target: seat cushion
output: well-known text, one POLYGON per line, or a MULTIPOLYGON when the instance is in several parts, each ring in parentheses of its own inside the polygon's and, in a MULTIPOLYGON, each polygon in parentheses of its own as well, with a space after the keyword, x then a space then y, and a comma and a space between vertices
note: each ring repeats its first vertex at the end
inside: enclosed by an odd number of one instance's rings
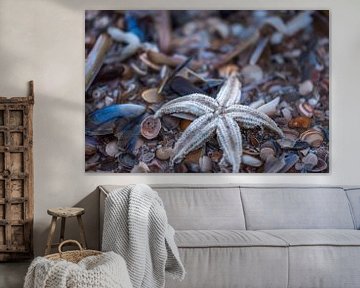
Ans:
POLYGON ((256 231, 230 230, 184 230, 182 231, 176 231, 175 238, 176 244, 180 247, 184 248, 207 247, 235 247, 270 246, 276 246, 285 247, 289 245, 284 241, 267 233, 256 231))
POLYGON ((321 288, 332 288, 347 287, 356 288, 360 287, 360 231, 354 230, 341 229, 335 230, 332 229, 328 230, 272 230, 262 231, 289 243, 289 288, 310 288, 314 287, 321 288))
POLYGON ((169 276, 166 280, 165 288, 214 288, 231 287, 238 288, 242 287, 253 288, 287 288, 288 280, 288 247, 232 247, 217 247, 179 248, 180 257, 185 268, 186 272, 185 278, 182 282, 174 280, 169 276))
POLYGON ((290 246, 323 246, 327 245, 336 246, 360 246, 360 231, 356 230, 340 229, 300 229, 298 230, 261 230, 263 232, 278 238, 286 242, 290 246))
POLYGON ((354 229, 355 227, 350 206, 349 201, 345 192, 342 188, 330 187, 323 188, 319 187, 306 187, 302 188, 284 187, 267 187, 259 188, 241 187, 241 196, 243 201, 246 224, 248 230, 287 229, 354 229))

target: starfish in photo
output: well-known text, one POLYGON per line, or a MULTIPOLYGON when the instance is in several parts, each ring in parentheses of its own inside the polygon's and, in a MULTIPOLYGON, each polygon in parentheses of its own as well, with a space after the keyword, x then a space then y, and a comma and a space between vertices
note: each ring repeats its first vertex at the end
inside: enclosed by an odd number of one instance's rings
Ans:
POLYGON ((229 77, 219 91, 215 99, 207 95, 196 93, 180 97, 166 103, 156 112, 155 117, 160 117, 166 114, 187 113, 197 117, 186 129, 176 143, 174 149, 174 155, 172 158, 172 164, 180 162, 188 153, 201 147, 216 133, 219 144, 223 152, 223 156, 220 165, 231 164, 233 173, 239 172, 241 162, 242 150, 242 139, 240 127, 247 129, 258 127, 265 127, 277 133, 283 138, 283 133, 274 121, 267 115, 248 106, 240 105, 241 91, 241 84, 234 72, 229 77))

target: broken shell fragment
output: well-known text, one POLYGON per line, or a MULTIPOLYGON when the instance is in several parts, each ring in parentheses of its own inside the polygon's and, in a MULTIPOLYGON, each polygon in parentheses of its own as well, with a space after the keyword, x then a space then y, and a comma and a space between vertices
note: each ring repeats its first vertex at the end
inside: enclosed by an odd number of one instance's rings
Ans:
POLYGON ((139 164, 135 165, 131 170, 130 172, 133 173, 149 173, 150 171, 149 167, 143 162, 139 162, 139 164))
POLYGON ((318 164, 313 168, 311 172, 315 172, 316 173, 321 172, 327 169, 328 165, 327 164, 323 159, 319 158, 318 159, 318 164))
POLYGON ((169 130, 172 130, 178 127, 180 123, 180 119, 179 118, 168 115, 164 115, 161 120, 165 128, 169 130))
POLYGON ((257 65, 247 65, 241 70, 241 74, 245 85, 253 82, 260 82, 263 78, 263 72, 261 68, 257 65))
POLYGON ((158 136, 159 132, 161 128, 161 122, 159 118, 155 118, 154 116, 150 115, 143 120, 141 124, 141 133, 143 137, 150 140, 151 139, 153 139, 158 136))
POLYGON ((119 150, 118 146, 117 141, 112 141, 108 143, 107 142, 105 149, 106 154, 111 157, 115 157, 119 152, 119 150))
POLYGON ((155 104, 153 103, 158 103, 164 100, 162 96, 157 92, 157 88, 151 88, 143 91, 141 95, 144 100, 148 103, 155 104))
POLYGON ((285 173, 289 171, 298 161, 299 160, 299 156, 295 154, 288 154, 284 159, 286 164, 285 165, 280 171, 281 173, 285 173))
POLYGON ((323 134, 319 131, 315 129, 310 129, 304 132, 300 135, 300 139, 306 142, 312 147, 316 148, 320 147, 324 140, 323 134))
POLYGON ((275 156, 275 152, 272 148, 268 147, 265 147, 260 150, 260 158, 264 161, 268 161, 266 160, 270 157, 274 157, 275 156))
POLYGON ((200 156, 199 163, 200 167, 200 171, 204 173, 211 172, 212 168, 212 162, 210 157, 206 156, 202 156, 201 158, 200 156))
POLYGON ((300 84, 299 85, 299 93, 304 96, 307 95, 312 92, 314 87, 313 88, 313 84, 311 80, 307 80, 305 81, 300 84))
POLYGON ((98 145, 97 141, 94 137, 88 136, 86 136, 85 141, 85 154, 86 156, 90 156, 95 154, 97 150, 97 145, 98 145))
POLYGON ((299 132, 293 129, 284 128, 282 129, 284 136, 284 138, 292 140, 296 140, 299 136, 299 132))
POLYGON ((267 114, 269 116, 271 116, 275 114, 277 110, 277 107, 280 101, 280 97, 276 97, 271 101, 263 105, 256 109, 260 112, 267 114))
POLYGON ((310 171, 317 165, 318 161, 318 157, 313 153, 308 153, 302 160, 302 161, 305 165, 305 169, 308 171, 310 171))
POLYGON ((173 153, 173 149, 169 147, 161 147, 156 150, 156 157, 161 160, 167 160, 171 158, 169 157, 171 157, 173 153))
POLYGON ((244 154, 243 156, 242 154, 242 163, 249 166, 254 167, 259 167, 263 165, 261 164, 263 164, 261 160, 257 158, 250 155, 248 155, 244 154))
POLYGON ((307 117, 304 116, 300 116, 293 119, 288 122, 288 127, 291 128, 302 128, 306 129, 310 127, 311 123, 311 119, 307 117))
POLYGON ((136 163, 136 159, 135 155, 134 155, 130 153, 123 153, 119 155, 118 160, 122 168, 126 169, 127 170, 131 170, 134 166, 136 163))
POLYGON ((299 113, 303 116, 310 118, 313 116, 314 112, 314 111, 313 107, 309 104, 305 102, 306 103, 300 103, 297 108, 298 108, 299 113))

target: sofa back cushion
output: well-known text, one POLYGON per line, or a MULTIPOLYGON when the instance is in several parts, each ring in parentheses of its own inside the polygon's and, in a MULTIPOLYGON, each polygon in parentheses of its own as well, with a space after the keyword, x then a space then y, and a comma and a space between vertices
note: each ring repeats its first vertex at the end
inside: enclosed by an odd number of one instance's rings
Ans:
POLYGON ((167 213, 169 223, 177 230, 245 230, 245 223, 241 200, 239 187, 208 187, 202 186, 182 187, 178 185, 177 187, 161 187, 153 186, 153 189, 157 191, 159 195, 162 199, 167 213))
POLYGON ((241 196, 243 203, 247 230, 280 229, 354 229, 354 223, 350 206, 346 193, 342 188, 321 188, 317 187, 295 188, 284 188, 286 187, 270 188, 249 188, 241 187, 241 196))
POLYGON ((346 189, 346 192, 351 205, 352 210, 356 229, 360 229, 360 188, 349 188, 351 189, 346 189))

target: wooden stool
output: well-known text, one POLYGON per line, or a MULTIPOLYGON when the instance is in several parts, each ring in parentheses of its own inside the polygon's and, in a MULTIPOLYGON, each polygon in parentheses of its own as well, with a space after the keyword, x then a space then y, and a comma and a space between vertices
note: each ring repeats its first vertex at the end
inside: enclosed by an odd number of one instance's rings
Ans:
POLYGON ((81 217, 85 212, 84 208, 72 207, 74 208, 51 208, 47 210, 47 213, 52 216, 51 224, 46 247, 45 254, 46 255, 50 254, 52 247, 56 247, 62 242, 64 241, 65 226, 66 222, 66 218, 73 217, 77 217, 78 222, 80 229, 80 235, 82 247, 85 249, 87 247, 83 222, 81 217), (60 242, 52 244, 52 241, 56 227, 58 217, 62 218, 61 220, 60 242))

